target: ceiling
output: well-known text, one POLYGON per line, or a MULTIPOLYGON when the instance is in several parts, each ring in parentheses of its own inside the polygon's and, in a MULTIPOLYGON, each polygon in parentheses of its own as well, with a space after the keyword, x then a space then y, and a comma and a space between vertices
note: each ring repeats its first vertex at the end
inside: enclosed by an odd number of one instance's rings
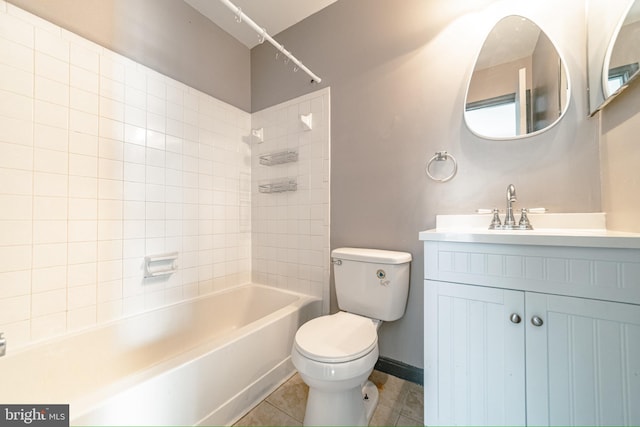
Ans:
MULTIPOLYGON (((246 15, 258 25, 266 30, 269 35, 273 36, 338 0, 231 0, 246 15)), ((258 44, 258 35, 247 24, 237 23, 233 12, 218 0, 183 0, 187 3, 246 46, 251 48, 258 44)))

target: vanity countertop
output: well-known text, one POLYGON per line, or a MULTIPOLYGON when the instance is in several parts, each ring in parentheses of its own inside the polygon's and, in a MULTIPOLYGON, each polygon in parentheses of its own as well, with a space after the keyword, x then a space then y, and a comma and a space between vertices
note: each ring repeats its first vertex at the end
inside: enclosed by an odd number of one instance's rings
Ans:
POLYGON ((605 228, 605 217, 602 212, 592 214, 550 214, 530 215, 533 230, 488 230, 490 217, 486 215, 437 215, 436 229, 426 230, 419 233, 419 239, 423 241, 523 245, 585 247, 615 248, 628 249, 640 249, 640 233, 609 230, 605 228))

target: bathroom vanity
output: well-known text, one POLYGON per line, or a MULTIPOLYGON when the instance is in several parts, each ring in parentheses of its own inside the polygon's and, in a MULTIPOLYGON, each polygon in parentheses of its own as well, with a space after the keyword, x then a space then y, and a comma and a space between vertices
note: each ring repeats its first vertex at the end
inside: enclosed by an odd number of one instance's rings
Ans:
POLYGON ((604 214, 531 214, 532 230, 488 230, 488 216, 438 216, 436 229, 420 232, 420 238, 424 243, 425 425, 640 425, 640 235, 607 231, 604 227, 604 214))

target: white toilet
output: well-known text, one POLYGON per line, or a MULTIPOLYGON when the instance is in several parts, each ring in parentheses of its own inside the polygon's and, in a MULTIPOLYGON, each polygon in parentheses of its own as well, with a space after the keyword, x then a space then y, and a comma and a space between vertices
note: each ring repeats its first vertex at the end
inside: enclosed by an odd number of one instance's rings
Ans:
POLYGON ((368 379, 378 358, 378 348, 377 331, 383 321, 393 321, 402 317, 405 311, 409 285, 411 254, 404 252, 357 248, 340 248, 332 251, 337 299, 341 311, 336 314, 318 317, 302 325, 296 334, 292 352, 292 361, 304 382, 309 386, 309 393, 303 425, 368 425, 378 400, 378 389, 368 379))

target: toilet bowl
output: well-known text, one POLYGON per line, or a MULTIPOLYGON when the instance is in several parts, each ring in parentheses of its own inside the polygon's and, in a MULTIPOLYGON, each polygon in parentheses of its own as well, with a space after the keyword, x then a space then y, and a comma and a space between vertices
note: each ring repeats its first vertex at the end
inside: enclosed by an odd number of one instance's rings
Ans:
POLYGON ((378 330, 382 322, 396 320, 404 314, 408 294, 410 253, 354 248, 343 248, 332 251, 338 305, 343 311, 313 319, 301 326, 295 336, 292 352, 292 361, 302 379, 310 388, 303 425, 368 425, 378 400, 378 391, 376 386, 367 380, 372 371, 379 356, 378 343, 378 330))
POLYGON ((364 317, 344 312, 339 312, 333 315, 320 317, 308 322, 299 329, 296 335, 292 352, 292 361, 304 382, 309 386, 309 395, 304 421, 304 425, 367 425, 377 402, 377 388, 367 381, 379 356, 377 334, 377 328, 380 323, 364 317))

